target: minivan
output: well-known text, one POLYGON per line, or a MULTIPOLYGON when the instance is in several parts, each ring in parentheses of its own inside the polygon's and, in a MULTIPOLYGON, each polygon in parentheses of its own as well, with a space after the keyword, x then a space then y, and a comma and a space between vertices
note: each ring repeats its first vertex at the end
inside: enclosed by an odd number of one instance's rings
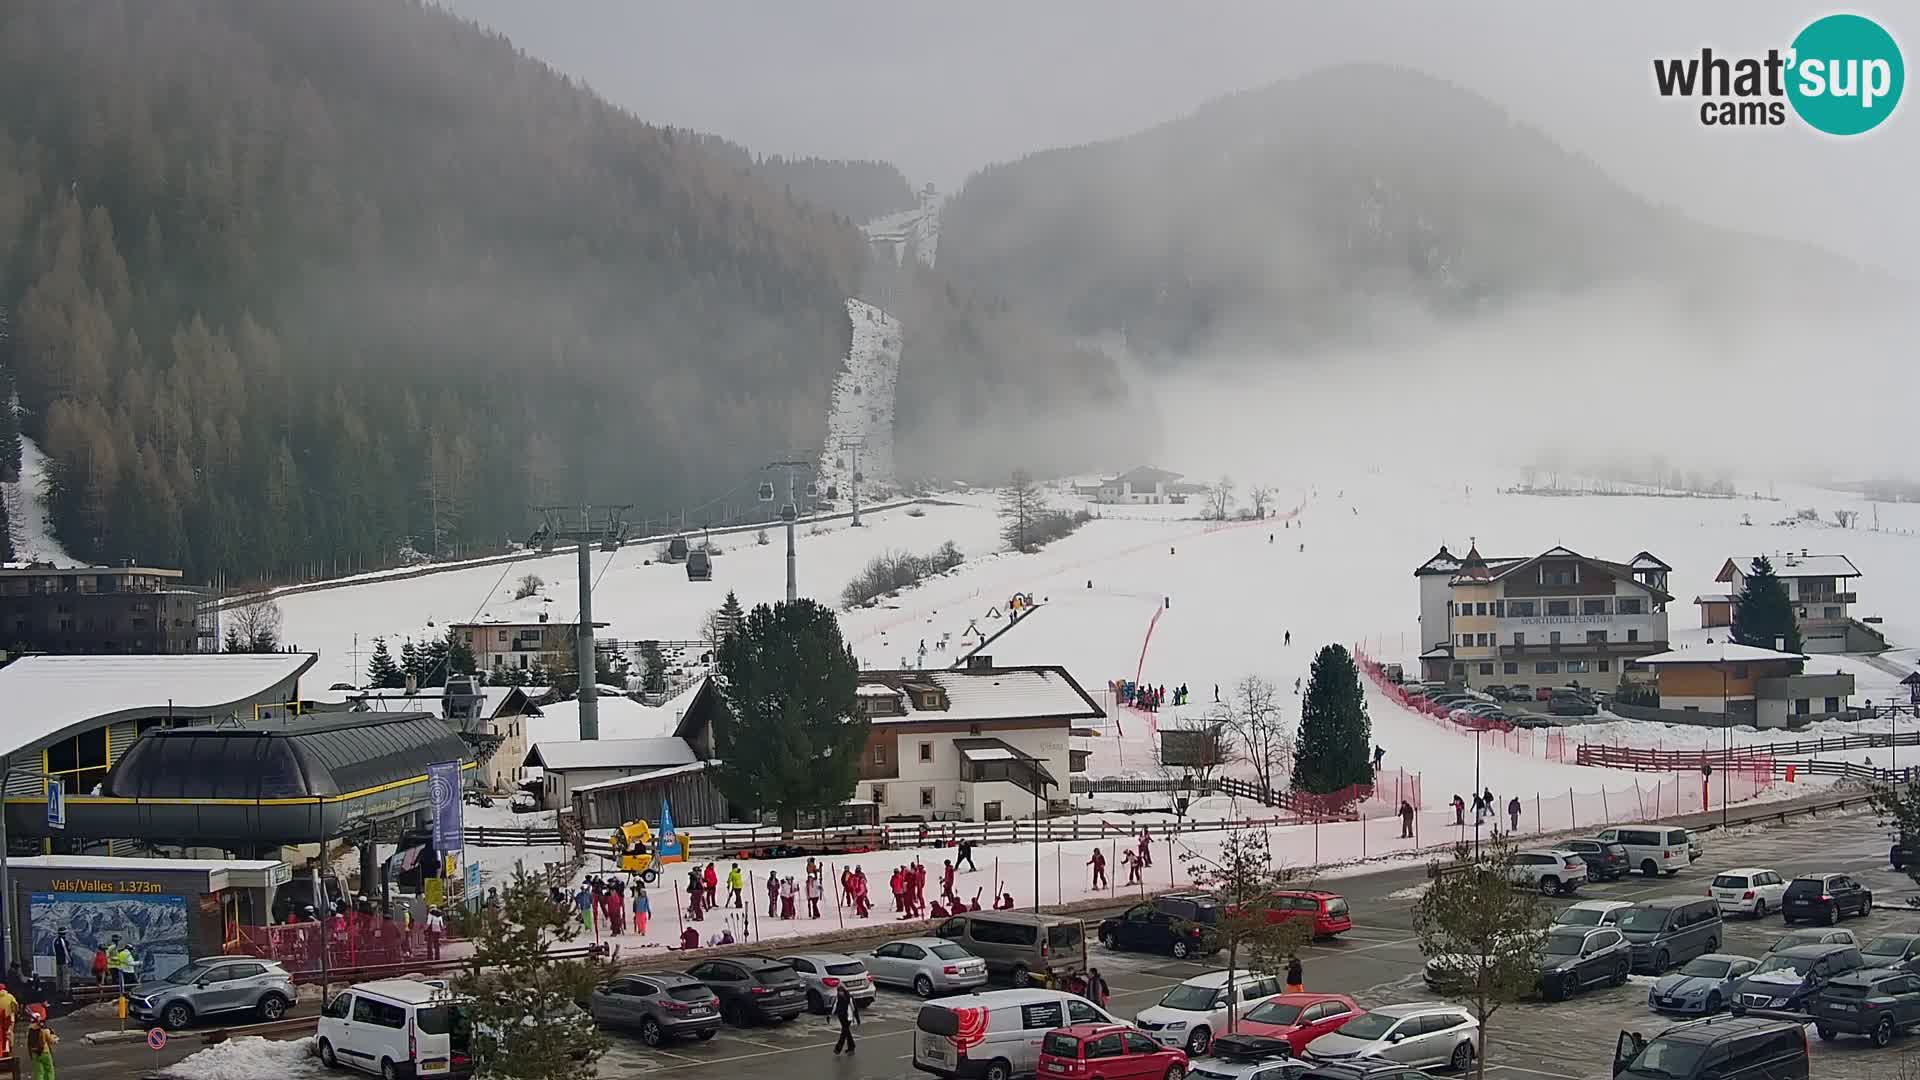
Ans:
POLYGON ((1624 1080, 1809 1080, 1809 1048, 1804 1027, 1798 1022, 1752 1017, 1717 1017, 1674 1025, 1650 1040, 1638 1033, 1621 1031, 1613 1060, 1613 1075, 1624 1080))
POLYGON ((1630 865, 1649 877, 1665 874, 1670 876, 1689 866, 1700 854, 1689 831, 1682 828, 1652 825, 1639 825, 1608 828, 1596 834, 1594 839, 1620 843, 1626 848, 1630 865))
POLYGON ((1026 986, 1036 978, 1051 985, 1060 977, 1084 970, 1084 927, 1078 918, 1006 911, 990 912, 969 912, 947 919, 933 933, 958 944, 986 962, 989 975, 1007 979, 1014 988, 1026 986))
POLYGON ((321 1061, 330 1068, 346 1066, 382 1076, 457 1077, 472 1073, 466 1017, 445 987, 407 979, 388 979, 356 985, 335 995, 322 1012, 317 1024, 316 1043, 321 1061))
POLYGON ((1061 990, 1028 988, 978 992, 945 998, 922 1007, 917 1015, 914 1045, 914 1069, 941 1077, 974 1080, 1002 1080, 1036 1074, 1044 1037, 1055 1029, 1072 1025, 1121 1023, 1115 1017, 1083 997, 1061 990))
POLYGON ((1722 920, 1717 902, 1709 897, 1660 897, 1640 903, 1620 913, 1616 926, 1633 946, 1634 970, 1659 975, 1671 966, 1717 950, 1722 939, 1722 920))

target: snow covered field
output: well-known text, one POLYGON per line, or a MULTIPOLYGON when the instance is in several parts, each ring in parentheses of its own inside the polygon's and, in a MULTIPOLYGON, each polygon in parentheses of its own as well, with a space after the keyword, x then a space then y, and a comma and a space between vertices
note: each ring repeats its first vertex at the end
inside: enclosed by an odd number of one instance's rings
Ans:
POLYGON ((818 471, 820 489, 835 491, 838 505, 850 505, 856 458, 855 451, 843 445, 849 438, 862 441, 856 457, 862 479, 858 490, 868 504, 897 489, 894 461, 895 395, 902 343, 902 324, 881 309, 855 299, 846 302, 853 331, 846 366, 836 381, 828 421, 828 432, 818 471))

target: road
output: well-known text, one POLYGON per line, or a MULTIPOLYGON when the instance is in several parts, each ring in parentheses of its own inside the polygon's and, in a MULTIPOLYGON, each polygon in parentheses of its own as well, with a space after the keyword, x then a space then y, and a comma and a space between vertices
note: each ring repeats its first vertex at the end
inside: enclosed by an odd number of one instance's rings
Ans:
MULTIPOLYGON (((860 1048, 852 1060, 831 1055, 835 1031, 825 1018, 803 1017, 776 1027, 725 1030, 712 1041, 648 1049, 628 1033, 611 1032, 613 1048, 598 1065, 602 1078, 670 1072, 679 1080, 791 1080, 796 1076, 891 1080, 913 1076, 910 1036, 919 1001, 884 990, 859 1031, 860 1048)), ((1790 874, 1820 871, 1848 872, 1869 884, 1881 904, 1872 915, 1849 925, 1864 937, 1895 931, 1920 932, 1920 914, 1902 904, 1912 885, 1885 865, 1886 836, 1871 814, 1851 813, 1764 828, 1748 826, 1708 837, 1704 869, 1657 881, 1635 878, 1583 888, 1581 899, 1634 899, 1703 892, 1713 869, 1742 865, 1770 866, 1790 874)), ((1510 1005, 1489 1023, 1489 1072, 1510 1080, 1599 1080, 1609 1076, 1612 1047, 1620 1028, 1657 1032, 1666 1022, 1649 1016, 1644 1003, 1650 977, 1637 976, 1624 988, 1589 991, 1570 1003, 1510 1005)), ((1310 946, 1304 957, 1308 989, 1345 992, 1370 1006, 1429 998, 1420 978, 1422 959, 1410 928, 1410 911, 1426 876, 1417 868, 1335 880, 1330 885, 1350 898, 1357 925, 1339 940, 1310 946)), ((1156 1002, 1169 987, 1210 967, 1161 957, 1110 953, 1094 944, 1091 959, 1113 985, 1112 1010, 1124 1018, 1156 1002)), ((61 1074, 67 1080, 140 1075, 198 1048, 198 1038, 173 1039, 159 1062, 143 1047, 62 1047, 61 1074)), ((1878 1053, 1860 1039, 1824 1045, 1814 1040, 1814 1075, 1835 1080, 1867 1080, 1889 1075, 1903 1045, 1878 1053)), ((1759 955, 1784 928, 1777 917, 1761 922, 1729 921, 1722 951, 1759 955)))

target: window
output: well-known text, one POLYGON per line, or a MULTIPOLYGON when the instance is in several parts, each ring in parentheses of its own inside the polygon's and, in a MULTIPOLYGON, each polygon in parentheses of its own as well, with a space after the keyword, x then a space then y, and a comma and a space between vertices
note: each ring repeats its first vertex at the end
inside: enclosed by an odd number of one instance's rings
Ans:
POLYGON ((1513 645, 1516 647, 1523 647, 1526 643, 1524 632, 1517 631, 1513 633, 1513 645))
POLYGON ((935 793, 935 789, 931 787, 921 787, 919 790, 919 805, 923 808, 930 808, 934 806, 935 793))
POLYGON ((1491 663, 1481 663, 1479 666, 1479 673, 1482 675, 1492 675, 1494 672, 1494 665, 1491 663))
POLYGON ((1510 617, 1523 618, 1535 617, 1537 613, 1537 603, 1532 600, 1511 600, 1506 602, 1507 606, 1507 612, 1510 617))
MULTIPOLYGON (((1063 1014, 1062 1001, 1057 1000, 1030 1002, 1022 1006, 1023 1028, 1030 1030, 1049 1030, 1063 1026, 1063 1014)), ((1118 1033, 1089 1042, 1087 1049, 1087 1057, 1095 1056, 1094 1049, 1107 1039, 1112 1039, 1111 1055, 1117 1055, 1119 1048, 1118 1033)))
POLYGON ((397 1030, 405 1026, 405 1010, 399 1006, 356 994, 352 1016, 353 1022, 368 1023, 378 1026, 397 1030))
POLYGON ((323 1015, 335 1019, 347 1019, 356 1000, 356 996, 349 993, 343 993, 336 996, 323 1011, 323 1015))
POLYGON ((1463 633, 1459 637, 1459 645, 1463 647, 1470 647, 1472 643, 1472 635, 1463 633))
POLYGON ((1490 644, 1490 635, 1485 633, 1480 633, 1475 635, 1475 643, 1476 647, 1488 647, 1490 644))
POLYGON ((1502 665, 1502 673, 1506 675, 1517 675, 1519 672, 1519 666, 1517 662, 1507 662, 1502 665))
POLYGON ((1565 669, 1567 673, 1572 674, 1586 673, 1587 667, 1585 660, 1570 660, 1566 662, 1565 669))
POLYGON ((1823 703, 1824 707, 1823 711, 1829 713, 1839 712, 1840 706, 1840 699, 1837 697, 1830 696, 1825 698, 1823 703))
POLYGON ((1608 634, 1606 630, 1588 630, 1586 633, 1586 642, 1589 644, 1605 644, 1608 640, 1608 634))
POLYGON ((1561 642, 1561 631, 1551 631, 1549 635, 1549 644, 1553 646, 1558 646, 1561 642))
POLYGON ((1602 599, 1584 599, 1582 603, 1582 614, 1589 616, 1606 615, 1607 611, 1606 601, 1602 599))
POLYGON ((1150 1055, 1155 1053, 1160 1049, 1151 1039, 1136 1031, 1128 1031, 1121 1034, 1123 1040, 1129 1055, 1150 1055))
POLYGON ((879 805, 886 805, 886 792, 885 785, 879 784, 874 784, 871 789, 871 801, 879 805))
POLYGON ((1644 614, 1643 601, 1640 597, 1621 597, 1616 599, 1616 612, 1620 615, 1639 615, 1644 614))
POLYGON ((1627 641, 1630 643, 1637 643, 1640 639, 1640 631, 1637 629, 1627 629, 1627 641))
POLYGON ((1068 1023, 1075 1024, 1100 1023, 1105 1022, 1101 1014, 1090 1004, 1077 998, 1069 998, 1067 1002, 1068 1023))
POLYGON ((497 641, 503 643, 507 642, 509 639, 509 631, 505 629, 501 629, 497 631, 497 641))
POLYGON ((877 743, 872 746, 872 752, 873 764, 878 765, 885 765, 887 760, 886 753, 886 748, 884 744, 877 743))
POLYGON ((1084 1059, 1089 1060, 1122 1056, 1122 1036, 1119 1032, 1097 1037, 1086 1042, 1084 1049, 1084 1059))
POLYGON ((1534 674, 1557 674, 1559 670, 1559 666, 1557 661, 1537 661, 1534 670, 1534 674))
POLYGON ((1568 616, 1572 614, 1571 601, 1565 600, 1548 600, 1547 605, 1547 616, 1568 616))
POLYGON ((1830 606, 1823 608, 1823 617, 1829 619, 1835 619, 1840 617, 1841 613, 1841 608, 1830 606))
POLYGON ((975 941, 986 943, 1031 947, 1036 944, 1036 928, 1030 925, 1023 925, 976 918, 972 920, 971 933, 975 941))
POLYGON ((1601 659, 1596 662, 1596 670, 1600 673, 1607 673, 1610 671, 1611 663, 1609 659, 1601 659))
POLYGON ((1482 601, 1475 604, 1475 610, 1474 614, 1477 616, 1484 616, 1488 614, 1488 605, 1482 601))
POLYGON ((921 742, 918 747, 918 760, 923 763, 931 762, 933 758, 933 744, 929 742, 921 742))
POLYGON ((1810 706, 1810 699, 1802 698, 1794 700, 1794 715, 1801 716, 1809 715, 1811 711, 1810 706))
POLYGON ((1495 601, 1493 605, 1493 612, 1496 618, 1506 618, 1506 605, 1504 601, 1495 601))

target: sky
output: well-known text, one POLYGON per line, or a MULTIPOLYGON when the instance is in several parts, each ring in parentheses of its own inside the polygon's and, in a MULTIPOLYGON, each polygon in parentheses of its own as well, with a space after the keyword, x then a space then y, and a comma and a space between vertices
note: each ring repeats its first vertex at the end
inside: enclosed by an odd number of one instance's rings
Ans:
MULTIPOLYGON (((1920 102, 1904 102, 1889 121, 1865 137, 1827 138, 1802 127, 1711 128, 1700 125, 1695 104, 1659 98, 1653 87, 1652 59, 1696 55, 1703 45, 1721 54, 1752 55, 1787 46, 1805 24, 1836 9, 1774 0, 1674 4, 1548 5, 1514 2, 1312 4, 1280 0, 1045 0, 972 0, 960 5, 871 0, 440 0, 648 121, 720 134, 759 153, 890 160, 913 181, 951 190, 979 167, 1045 149, 1119 136, 1186 114, 1206 100, 1345 62, 1377 62, 1415 69, 1472 88, 1600 166, 1636 192, 1709 223, 1809 242, 1914 280, 1910 254, 1920 240, 1920 202, 1905 196, 1920 163, 1920 102)), ((1879 2, 1847 9, 1877 19, 1914 55, 1920 11, 1879 2)))

